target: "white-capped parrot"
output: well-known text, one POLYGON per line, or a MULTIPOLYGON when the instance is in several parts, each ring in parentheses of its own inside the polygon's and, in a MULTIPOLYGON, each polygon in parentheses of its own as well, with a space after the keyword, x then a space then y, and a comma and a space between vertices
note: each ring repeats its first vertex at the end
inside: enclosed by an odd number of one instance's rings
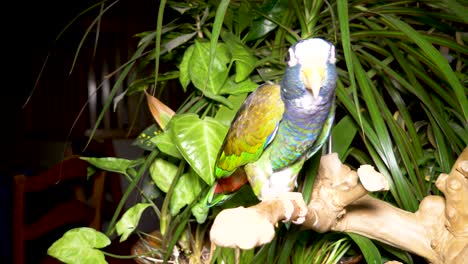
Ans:
POLYGON ((337 78, 335 63, 335 49, 333 44, 320 38, 310 38, 298 42, 289 48, 289 57, 284 75, 279 84, 263 84, 250 94, 238 111, 222 144, 215 167, 216 182, 202 203, 212 206, 225 200, 238 188, 248 181, 257 197, 261 200, 286 192, 292 192, 296 186, 297 176, 305 161, 317 152, 326 141, 330 133, 335 114, 335 90, 337 78))

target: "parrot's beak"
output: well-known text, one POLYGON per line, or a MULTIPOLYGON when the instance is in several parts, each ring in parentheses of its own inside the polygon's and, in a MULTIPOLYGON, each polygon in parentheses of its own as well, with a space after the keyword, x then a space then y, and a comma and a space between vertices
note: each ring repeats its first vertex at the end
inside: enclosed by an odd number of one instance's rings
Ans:
POLYGON ((310 67, 308 68, 303 68, 302 73, 303 81, 306 87, 312 94, 315 99, 317 99, 319 95, 320 90, 323 84, 323 82, 325 78, 325 68, 319 67, 310 67))

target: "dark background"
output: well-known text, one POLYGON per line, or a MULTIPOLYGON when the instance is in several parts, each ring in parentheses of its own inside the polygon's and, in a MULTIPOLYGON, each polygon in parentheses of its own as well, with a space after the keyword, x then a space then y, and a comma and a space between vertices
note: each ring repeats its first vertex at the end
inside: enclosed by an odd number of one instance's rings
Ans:
MULTIPOLYGON (((98 13, 98 8, 81 17, 56 41, 57 36, 75 16, 98 1, 82 0, 52 0, 50 1, 9 1, 14 3, 2 4, 3 16, 3 78, 0 109, 2 125, 0 135, 1 142, 0 161, 0 197, 2 206, 0 212, 0 263, 10 263, 12 259, 11 252, 11 229, 12 176, 19 173, 29 175, 40 171, 60 160, 64 154, 64 146, 73 143, 75 152, 80 152, 81 143, 86 140, 85 131, 91 128, 90 114, 87 108, 79 115, 88 98, 87 84, 90 67, 101 69, 104 61, 108 62, 110 71, 129 58, 135 49, 138 39, 133 36, 142 31, 152 30, 156 27, 157 1, 149 0, 120 0, 102 19, 99 41, 94 51, 95 31, 92 32, 84 43, 73 71, 70 73, 76 50, 86 30, 98 13), (74 128, 70 130, 76 121, 74 128)), ((110 129, 117 127, 116 114, 110 113, 110 129)), ((148 120, 144 118, 139 124, 141 129, 148 120)), ((129 121, 119 126, 127 129, 129 121)))

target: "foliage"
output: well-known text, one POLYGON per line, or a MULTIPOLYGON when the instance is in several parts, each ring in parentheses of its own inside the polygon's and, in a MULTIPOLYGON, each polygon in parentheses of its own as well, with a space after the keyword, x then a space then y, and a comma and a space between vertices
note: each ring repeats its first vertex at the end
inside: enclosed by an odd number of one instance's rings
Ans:
MULTIPOLYGON (((467 55, 466 32, 459 32, 467 23, 458 1, 403 1, 341 0, 319 1, 305 0, 223 1, 160 1, 157 30, 138 34, 140 41, 136 52, 122 68, 102 115, 108 109, 122 82, 131 70, 137 71, 139 77, 125 91, 126 95, 144 92, 151 96, 159 94, 171 80, 181 83, 179 93, 187 98, 175 113, 165 111, 159 112, 149 106, 158 123, 149 127, 135 140, 135 144, 146 150, 147 154, 136 161, 86 158, 93 166, 125 174, 131 182, 117 210, 117 216, 129 193, 147 170, 164 198, 163 208, 158 208, 150 198, 143 196, 142 203, 154 209, 160 217, 165 251, 170 253, 177 242, 190 240, 179 244, 183 252, 191 252, 192 256, 201 256, 206 225, 193 224, 192 206, 214 181, 213 166, 219 148, 230 122, 246 96, 261 83, 279 80, 284 70, 286 48, 300 39, 315 36, 330 40, 336 45, 339 80, 337 88, 337 121, 332 133, 333 147, 343 161, 353 166, 363 163, 374 165, 390 181, 390 192, 378 196, 405 210, 415 211, 421 198, 438 192, 433 183, 440 172, 448 172, 456 157, 468 143, 467 55), (178 69, 159 73, 159 63, 172 63, 178 69)), ((305 260, 314 260, 318 263, 336 263, 340 257, 354 252, 352 245, 358 245, 368 263, 381 263, 381 256, 390 252, 380 245, 356 235, 314 234, 314 239, 303 239, 303 234, 296 229, 279 226, 276 240, 257 249, 239 253, 219 248, 214 255, 216 264, 240 257, 243 263, 313 263, 305 260)), ((299 181, 299 189, 309 190, 318 164, 317 159, 307 163, 299 181)), ((393 249, 391 256, 399 256, 402 261, 411 262, 411 256, 393 249)), ((230 206, 244 205, 250 202, 237 196, 233 197, 230 206)), ((211 220, 220 209, 214 207, 207 221, 211 220)), ((117 230, 123 241, 130 233, 117 230)), ((115 216, 106 235, 111 234, 115 216)), ((107 9, 102 8, 97 18, 101 17, 107 9)), ((194 211, 196 218, 204 214, 194 211)), ((103 7, 110 7, 104 0, 103 7)), ((173 258, 167 253, 165 259, 173 258)))
POLYGON ((108 246, 111 242, 109 238, 106 235, 91 228, 83 227, 81 228, 76 228, 68 231, 48 249, 48 254, 66 263, 101 263, 105 262, 104 255, 99 249, 108 246))

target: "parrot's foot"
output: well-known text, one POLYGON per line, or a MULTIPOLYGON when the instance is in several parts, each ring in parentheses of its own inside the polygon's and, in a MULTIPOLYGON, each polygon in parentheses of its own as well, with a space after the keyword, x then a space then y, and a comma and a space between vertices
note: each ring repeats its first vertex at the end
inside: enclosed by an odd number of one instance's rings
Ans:
POLYGON ((285 218, 282 222, 288 222, 290 221, 295 224, 301 224, 305 221, 308 210, 308 208, 303 198, 302 193, 296 192, 283 192, 279 193, 274 193, 263 197, 262 201, 273 200, 279 200, 282 202, 285 209, 285 218))

